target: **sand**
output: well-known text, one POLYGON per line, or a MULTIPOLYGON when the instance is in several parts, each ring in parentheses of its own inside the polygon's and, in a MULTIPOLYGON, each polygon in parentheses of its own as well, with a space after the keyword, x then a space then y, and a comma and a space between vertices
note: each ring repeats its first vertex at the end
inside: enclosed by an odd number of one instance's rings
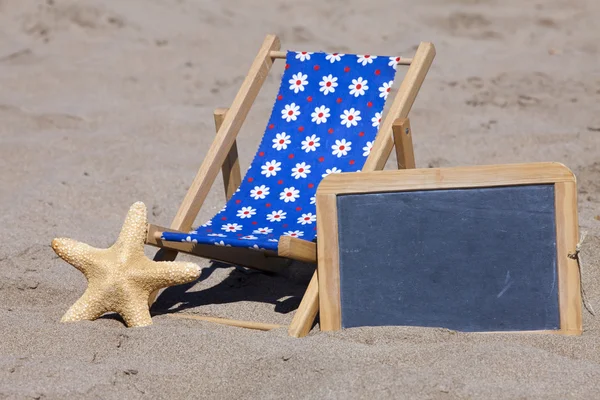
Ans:
MULTIPOLYGON (((582 277, 590 302, 600 311, 600 33, 600 3, 596 0, 495 0, 251 1, 132 0, 126 1, 0 0, 0 273, 0 398, 103 398, 370 398, 450 399, 467 398, 590 399, 600 397, 600 319, 584 312, 584 335, 578 338, 553 335, 482 335, 421 328, 362 328, 322 334, 317 325, 304 340, 288 338, 285 329, 260 332, 168 317, 165 312, 189 312, 288 325, 312 271, 305 266, 293 266, 288 277, 272 277, 185 257, 206 267, 199 283, 169 289, 156 305, 153 327, 127 330, 120 319, 109 316, 94 322, 59 324, 60 317, 83 292, 86 281, 78 271, 55 256, 49 245, 53 237, 68 236, 102 248, 112 244, 129 206, 136 201, 146 202, 152 223, 169 225, 214 136, 212 109, 229 105, 266 33, 278 33, 285 48, 412 56, 419 41, 434 41, 438 54, 411 113, 417 166, 424 167, 541 161, 565 162, 578 176, 580 227, 589 233, 583 248, 586 261, 582 277)), ((278 64, 251 112, 238 140, 242 167, 247 167, 266 123, 283 66, 278 64)), ((208 218, 224 204, 222 183, 219 177, 199 217, 208 218)))

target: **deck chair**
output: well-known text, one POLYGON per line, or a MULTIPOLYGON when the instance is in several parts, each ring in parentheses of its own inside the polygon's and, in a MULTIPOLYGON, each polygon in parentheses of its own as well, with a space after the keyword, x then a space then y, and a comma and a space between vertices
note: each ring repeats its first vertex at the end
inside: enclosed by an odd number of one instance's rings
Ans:
MULTIPOLYGON (((275 273, 286 267, 289 259, 316 263, 316 218, 315 193, 320 180, 329 173, 382 170, 396 142, 399 167, 414 167, 410 129, 406 118, 435 55, 434 45, 421 42, 412 60, 399 57, 311 52, 280 52, 280 42, 276 36, 268 34, 230 108, 216 110, 214 114, 217 134, 170 227, 166 228, 151 224, 148 228, 147 244, 161 247, 154 260, 172 261, 180 251, 223 262, 275 273), (275 59, 285 59, 286 63, 278 95, 259 148, 242 183, 235 139, 275 59), (220 169, 223 174, 227 203, 213 218, 192 230, 192 225, 220 169), (380 119, 398 65, 410 65, 385 119, 380 119)), ((318 311, 318 279, 315 271, 288 331, 291 336, 300 337, 309 333, 318 311)), ((229 325, 249 326, 243 321, 226 321, 229 325)))

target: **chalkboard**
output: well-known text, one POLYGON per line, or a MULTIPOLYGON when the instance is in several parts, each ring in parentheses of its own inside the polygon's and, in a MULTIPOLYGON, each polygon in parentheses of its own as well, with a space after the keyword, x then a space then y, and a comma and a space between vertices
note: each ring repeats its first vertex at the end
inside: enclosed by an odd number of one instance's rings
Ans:
MULTIPOLYGON (((409 183, 391 183, 389 171, 357 174, 325 180, 317 195, 317 216, 324 208, 336 214, 319 220, 319 283, 321 315, 325 317, 325 330, 366 326, 383 326, 398 325, 446 328, 468 332, 539 331, 564 331, 580 333, 580 305, 568 311, 566 296, 580 304, 578 273, 569 278, 565 268, 570 262, 568 255, 576 243, 577 221, 568 219, 564 215, 576 216, 576 212, 565 213, 565 188, 559 176, 553 179, 530 175, 528 180, 515 179, 509 173, 507 179, 499 179, 487 170, 479 180, 492 179, 487 185, 466 177, 478 175, 462 171, 439 169, 429 172, 430 183, 416 172, 393 171, 399 178, 406 177, 409 183), (449 183, 439 178, 445 173, 453 177, 458 172, 457 182, 449 183), (564 327, 568 312, 573 313, 574 326, 564 327), (405 189, 410 190, 391 190, 390 185, 405 189), (360 181, 366 186, 357 193, 360 181)), ((517 167, 507 167, 511 172, 517 167)))
POLYGON ((559 317, 556 266, 556 240, 554 206, 554 186, 549 184, 512 187, 343 195, 337 198, 339 227, 342 327, 390 325, 412 325, 447 328, 464 331, 485 331, 559 329, 559 317), (371 279, 370 274, 378 274, 378 280, 371 279))

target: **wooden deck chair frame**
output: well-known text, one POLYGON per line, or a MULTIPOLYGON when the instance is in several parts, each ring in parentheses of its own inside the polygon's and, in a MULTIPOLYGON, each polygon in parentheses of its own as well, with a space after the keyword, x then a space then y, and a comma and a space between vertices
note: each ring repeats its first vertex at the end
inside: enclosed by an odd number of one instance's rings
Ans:
MULTIPOLYGON (((223 247, 201 244, 160 241, 160 233, 164 231, 189 232, 220 170, 222 170, 227 200, 231 197, 241 183, 241 177, 236 141, 237 135, 275 59, 285 59, 286 52, 280 51, 280 41, 276 35, 267 35, 249 71, 229 109, 215 109, 214 116, 217 133, 169 229, 149 223, 146 244, 161 247, 154 259, 158 261, 174 261, 179 251, 228 263, 270 272, 280 271, 287 266, 289 259, 317 264, 317 247, 315 243, 296 238, 281 237, 278 246, 278 254, 241 248, 223 247)), ((401 59, 399 63, 409 67, 385 118, 381 124, 370 154, 367 159, 362 171, 383 170, 395 143, 399 168, 415 168, 410 127, 407 117, 435 55, 435 49, 432 43, 423 42, 418 47, 413 59, 401 59)), ((317 272, 315 271, 292 322, 288 328, 289 336, 300 337, 307 335, 311 329, 318 312, 319 305, 317 272)), ((199 319, 243 327, 267 330, 278 326, 276 325, 198 316, 199 319)), ((151 296, 150 303, 155 301, 158 291, 151 296)))

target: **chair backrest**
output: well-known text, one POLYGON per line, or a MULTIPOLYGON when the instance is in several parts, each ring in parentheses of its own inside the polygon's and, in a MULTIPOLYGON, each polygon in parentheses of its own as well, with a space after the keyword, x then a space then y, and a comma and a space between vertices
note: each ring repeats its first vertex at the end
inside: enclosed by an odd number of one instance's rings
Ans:
POLYGON ((301 52, 288 52, 280 88, 259 148, 238 190, 223 209, 204 228, 225 244, 229 243, 267 237, 272 246, 263 242, 263 248, 276 249, 278 238, 283 235, 312 240, 316 234, 316 210, 314 198, 318 184, 329 173, 360 171, 369 154, 377 133, 386 99, 392 86, 397 64, 397 57, 301 52))

